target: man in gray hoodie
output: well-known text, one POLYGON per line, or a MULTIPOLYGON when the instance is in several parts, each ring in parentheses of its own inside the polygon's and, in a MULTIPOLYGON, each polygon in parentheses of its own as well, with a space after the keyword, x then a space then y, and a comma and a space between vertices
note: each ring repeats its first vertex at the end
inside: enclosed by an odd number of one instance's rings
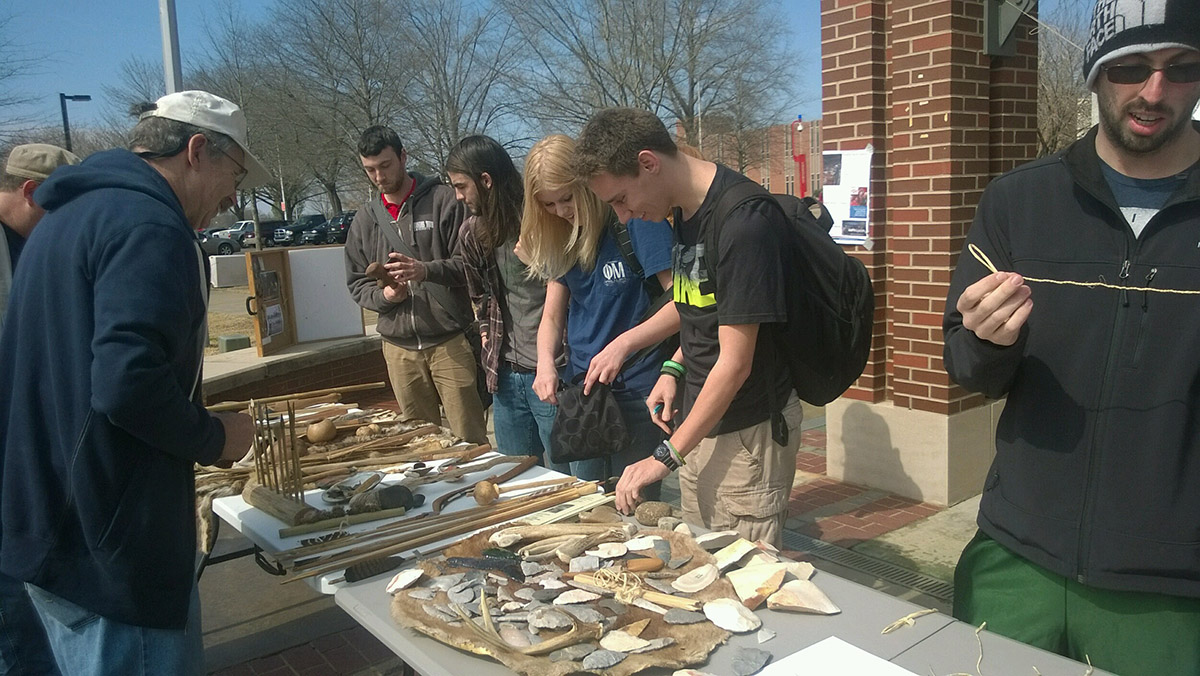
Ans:
POLYGON ((360 135, 358 149, 365 172, 381 194, 358 211, 348 231, 345 253, 348 289, 358 304, 379 314, 377 329, 383 339, 383 352, 394 394, 405 418, 441 423, 440 405, 454 435, 474 443, 487 442, 483 407, 476 385, 476 356, 465 333, 473 322, 461 261, 451 257, 458 245, 458 233, 466 208, 456 200, 453 189, 433 177, 425 177, 406 171, 406 153, 396 132, 385 126, 371 126, 360 135), (381 287, 365 273, 368 265, 378 261, 398 284, 381 287))

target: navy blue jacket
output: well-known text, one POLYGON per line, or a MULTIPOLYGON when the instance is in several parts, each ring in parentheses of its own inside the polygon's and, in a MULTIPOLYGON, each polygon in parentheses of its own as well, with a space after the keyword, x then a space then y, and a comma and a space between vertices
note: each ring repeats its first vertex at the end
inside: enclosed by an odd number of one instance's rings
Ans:
POLYGON ((35 200, 48 210, 23 251, 0 344, 0 561, 2 570, 105 617, 134 625, 179 629, 185 624, 195 565, 194 463, 211 464, 219 458, 224 442, 223 426, 202 407, 199 394, 206 312, 205 279, 197 240, 169 183, 146 162, 124 149, 95 154, 78 166, 61 168, 35 192, 35 200))

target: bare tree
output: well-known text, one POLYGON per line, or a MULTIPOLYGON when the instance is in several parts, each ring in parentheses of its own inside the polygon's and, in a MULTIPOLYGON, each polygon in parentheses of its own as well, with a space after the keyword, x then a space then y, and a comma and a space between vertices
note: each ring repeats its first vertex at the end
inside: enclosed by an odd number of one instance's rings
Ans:
POLYGON ((713 113, 726 116, 737 124, 739 132, 766 126, 778 119, 794 96, 796 62, 785 50, 786 24, 777 5, 759 0, 671 0, 670 16, 678 17, 674 32, 678 37, 670 63, 673 67, 667 84, 666 111, 681 124, 688 144, 697 144, 704 116, 713 113))
POLYGON ((1090 127, 1091 97, 1081 72, 1083 56, 1081 46, 1086 39, 1091 5, 1080 0, 1061 0, 1049 14, 1041 19, 1043 26, 1039 29, 1038 114, 1038 129, 1039 155, 1051 154, 1064 148, 1077 139, 1090 127))
POLYGON ((580 126, 598 108, 614 106, 642 107, 658 113, 663 110, 666 86, 678 37, 668 24, 669 4, 666 0, 497 0, 513 18, 525 47, 526 62, 516 74, 520 83, 518 87, 527 94, 529 114, 541 121, 544 131, 563 130, 580 126))
POLYGON ((483 8, 457 0, 414 0, 405 18, 407 41, 422 45, 422 57, 410 65, 412 78, 404 93, 407 102, 401 115, 404 133, 413 137, 411 155, 420 163, 436 168, 442 167, 450 149, 462 136, 486 132, 510 119, 517 112, 512 89, 506 86, 505 74, 515 66, 519 44, 512 21, 496 8, 483 8))
MULTIPOLYGON (((36 97, 20 90, 20 80, 35 73, 40 59, 13 34, 13 17, 6 8, 0 15, 0 145, 8 146, 35 131, 39 121, 38 116, 22 111, 25 107, 36 101, 36 97)), ((61 138, 54 143, 61 143, 61 138)))
POLYGON ((792 98, 795 63, 783 50, 786 27, 777 4, 758 0, 498 0, 514 18, 528 47, 529 60, 520 74, 534 102, 531 110, 549 131, 582 125, 598 107, 638 106, 680 123, 686 140, 697 146, 704 116, 736 118, 750 124, 746 111, 753 111, 763 124, 775 119, 792 98))

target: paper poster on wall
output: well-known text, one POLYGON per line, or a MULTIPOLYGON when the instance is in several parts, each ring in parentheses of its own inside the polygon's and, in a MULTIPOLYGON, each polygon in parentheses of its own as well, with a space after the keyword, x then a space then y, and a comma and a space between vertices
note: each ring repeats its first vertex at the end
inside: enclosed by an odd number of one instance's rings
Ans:
POLYGON ((823 153, 823 170, 822 201, 833 217, 834 224, 830 232, 835 241, 844 244, 865 244, 870 238, 870 176, 872 149, 823 153))

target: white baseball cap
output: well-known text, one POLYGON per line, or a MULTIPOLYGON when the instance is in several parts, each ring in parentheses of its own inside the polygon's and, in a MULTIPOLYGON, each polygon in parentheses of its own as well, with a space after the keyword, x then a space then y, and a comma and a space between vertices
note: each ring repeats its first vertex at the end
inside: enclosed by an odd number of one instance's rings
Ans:
POLYGON ((165 95, 155 102, 155 108, 142 114, 142 118, 155 116, 190 124, 203 129, 223 134, 231 138, 245 152, 243 165, 248 172, 238 185, 238 189, 247 189, 263 185, 271 180, 270 174, 261 163, 250 151, 247 144, 247 128, 245 114, 237 105, 223 98, 204 91, 190 90, 165 95))

